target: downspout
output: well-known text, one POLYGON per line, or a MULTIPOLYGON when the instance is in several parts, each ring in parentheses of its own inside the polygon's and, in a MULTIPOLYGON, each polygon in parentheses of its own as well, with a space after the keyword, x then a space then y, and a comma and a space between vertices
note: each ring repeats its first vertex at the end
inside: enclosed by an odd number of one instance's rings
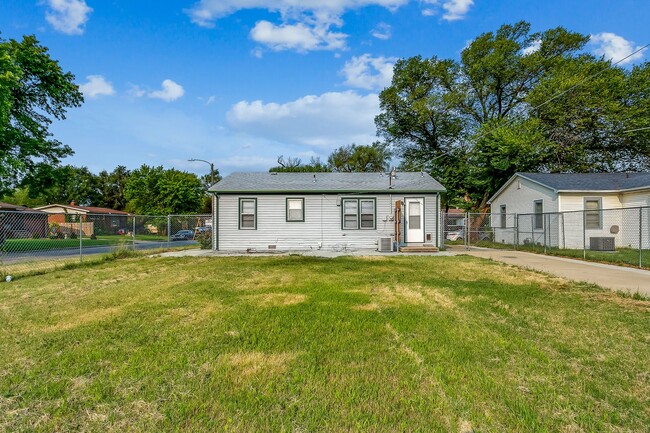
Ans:
POLYGON ((219 231, 218 212, 219 196, 215 193, 213 193, 213 205, 212 216, 213 238, 213 250, 218 251, 219 249, 219 231))
POLYGON ((436 248, 440 248, 439 238, 440 232, 440 212, 441 214, 440 207, 440 194, 439 191, 436 195, 436 248))

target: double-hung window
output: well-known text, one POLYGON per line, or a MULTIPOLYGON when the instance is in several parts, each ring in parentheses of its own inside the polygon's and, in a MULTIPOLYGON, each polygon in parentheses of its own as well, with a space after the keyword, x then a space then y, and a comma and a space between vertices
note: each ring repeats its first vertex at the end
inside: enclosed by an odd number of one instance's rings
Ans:
POLYGON ((504 230, 507 226, 507 208, 505 204, 500 206, 500 228, 504 230))
POLYGON ((286 222, 305 222, 304 203, 304 198, 286 198, 286 222))
POLYGON ((543 217, 544 219, 543 210, 543 201, 541 200, 536 200, 534 203, 534 229, 543 229, 543 217))
POLYGON ((253 198, 240 198, 239 203, 239 228, 242 230, 256 230, 257 208, 257 199, 253 198))
POLYGON ((376 207, 375 199, 342 199, 342 228, 346 230, 363 229, 375 229, 376 213, 376 207))
POLYGON ((584 198, 585 220, 585 229, 602 229, 602 202, 601 198, 584 198))

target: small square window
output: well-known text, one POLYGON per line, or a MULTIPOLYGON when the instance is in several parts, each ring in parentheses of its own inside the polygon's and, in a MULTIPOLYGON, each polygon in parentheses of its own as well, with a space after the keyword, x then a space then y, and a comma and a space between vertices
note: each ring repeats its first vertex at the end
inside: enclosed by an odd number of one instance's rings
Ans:
POLYGON ((287 198, 286 205, 286 222, 305 222, 304 213, 304 198, 287 198))

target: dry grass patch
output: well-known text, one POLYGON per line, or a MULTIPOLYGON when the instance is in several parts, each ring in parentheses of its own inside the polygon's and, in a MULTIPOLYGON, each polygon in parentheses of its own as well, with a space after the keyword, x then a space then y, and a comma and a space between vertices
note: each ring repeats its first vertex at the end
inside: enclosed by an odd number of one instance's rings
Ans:
POLYGON ((291 306, 305 302, 307 298, 306 295, 290 293, 263 293, 265 294, 249 295, 241 298, 260 307, 266 308, 271 307, 291 306))
POLYGON ((532 284, 537 285, 543 288, 556 288, 566 286, 570 281, 559 277, 548 276, 538 272, 525 269, 511 265, 493 262, 489 266, 479 261, 474 262, 465 262, 460 266, 445 268, 444 273, 445 277, 460 281, 472 282, 486 280, 503 284, 513 285, 532 284))
POLYGON ((242 379, 247 380, 255 377, 266 376, 276 376, 282 374, 287 371, 290 363, 298 357, 298 353, 292 352, 286 352, 275 354, 271 354, 254 351, 241 353, 225 354, 220 356, 218 360, 233 370, 237 379, 242 379))
POLYGON ((421 305, 430 308, 434 308, 455 309, 456 305, 455 301, 450 297, 435 288, 425 287, 417 285, 412 286, 400 285, 396 285, 391 287, 385 287, 375 288, 371 290, 371 296, 380 304, 390 306, 397 306, 406 304, 411 305, 421 305))
POLYGON ((48 333, 66 331, 88 324, 94 323, 110 319, 122 314, 124 306, 118 307, 111 307, 93 310, 80 313, 72 317, 67 317, 56 324, 47 326, 41 329, 43 332, 48 333))
POLYGON ((230 309, 222 303, 217 301, 208 301, 201 305, 190 307, 180 307, 169 310, 170 315, 171 315, 183 322, 201 322, 209 319, 218 313, 222 313, 230 309))
POLYGON ((379 304, 375 303, 367 303, 369 304, 355 305, 350 308, 357 311, 378 311, 380 308, 379 304))

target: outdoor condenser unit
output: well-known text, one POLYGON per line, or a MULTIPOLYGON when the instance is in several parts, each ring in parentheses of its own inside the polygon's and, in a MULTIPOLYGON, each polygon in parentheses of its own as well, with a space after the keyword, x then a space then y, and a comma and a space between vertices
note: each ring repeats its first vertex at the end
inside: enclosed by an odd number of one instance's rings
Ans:
POLYGON ((393 252, 394 237, 380 237, 378 241, 378 251, 383 252, 393 252))
POLYGON ((590 250, 599 251, 615 251, 615 237, 590 237, 590 250))

